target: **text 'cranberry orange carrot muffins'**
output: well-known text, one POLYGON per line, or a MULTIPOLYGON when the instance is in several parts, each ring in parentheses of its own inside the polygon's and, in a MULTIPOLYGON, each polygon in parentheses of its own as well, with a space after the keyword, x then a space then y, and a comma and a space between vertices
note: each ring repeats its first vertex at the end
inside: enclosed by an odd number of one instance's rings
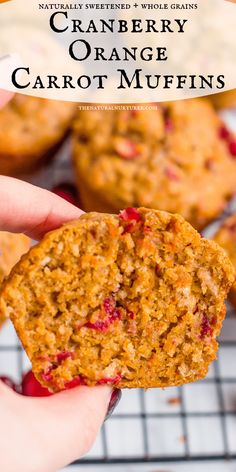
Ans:
POLYGON ((75 110, 75 104, 27 96, 18 94, 3 108, 0 111, 0 173, 7 175, 14 175, 27 173, 33 170, 47 158, 64 137, 70 126, 75 110))
POLYGON ((86 211, 106 211, 114 213, 127 206, 136 207, 142 206, 179 213, 199 230, 223 211, 227 201, 236 189, 236 159, 222 133, 222 128, 225 129, 208 99, 193 99, 161 104, 155 110, 149 110, 81 111, 76 118, 74 128, 74 164, 82 202, 86 211))
MULTIPOLYGON (((219 229, 214 238, 215 241, 222 247, 223 247, 230 259, 236 270, 236 213, 230 217, 225 220, 222 225, 219 229)), ((230 291, 230 299, 236 311, 236 279, 230 291)))
MULTIPOLYGON (((20 234, 16 234, 5 232, 0 232, 0 285, 7 274, 8 275, 13 266, 17 263, 22 255, 27 252, 30 246, 30 239, 25 236, 26 235, 20 234)), ((5 319, 5 315, 0 311, 0 327, 5 319)))
POLYGON ((224 299, 234 280, 234 270, 224 251, 214 242, 203 239, 182 217, 154 210, 129 208, 116 215, 93 213, 81 216, 79 220, 50 233, 21 260, 5 283, 1 295, 1 308, 6 316, 10 316, 32 363, 34 373, 42 385, 55 392, 78 385, 94 385, 113 384, 119 387, 162 387, 187 383, 205 377, 210 362, 215 358, 217 347, 216 337, 219 333, 225 313, 224 299))

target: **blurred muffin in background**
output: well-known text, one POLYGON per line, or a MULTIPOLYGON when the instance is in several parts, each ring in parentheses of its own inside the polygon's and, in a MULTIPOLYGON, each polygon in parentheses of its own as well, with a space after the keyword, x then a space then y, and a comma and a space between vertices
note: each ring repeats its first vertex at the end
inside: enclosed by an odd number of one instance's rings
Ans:
MULTIPOLYGON (((5 232, 0 232, 0 285, 7 274, 8 275, 12 268, 19 260, 22 255, 27 252, 30 246, 30 239, 22 234, 16 234, 5 232)), ((5 319, 5 317, 0 313, 0 327, 5 319)))
POLYGON ((209 101, 205 99, 193 99, 160 104, 153 110, 80 111, 74 123, 74 145, 73 156, 79 192, 85 211, 93 211, 116 212, 123 208, 144 206, 181 214, 198 229, 202 228, 222 211, 236 189, 236 154, 234 137, 224 126, 209 101))
POLYGON ((57 146, 65 136, 69 128, 75 112, 75 104, 70 102, 64 102, 39 98, 17 94, 4 108, 0 110, 0 174, 11 175, 16 175, 30 172, 39 166, 57 146))
POLYGON ((215 107, 219 109, 224 108, 236 108, 236 89, 231 90, 226 92, 223 92, 209 96, 210 99, 215 107))
MULTIPOLYGON (((214 239, 226 252, 234 266, 236 271, 236 213, 235 213, 224 221, 222 225, 216 234, 214 239)), ((231 289, 229 298, 236 311, 236 280, 231 289)))

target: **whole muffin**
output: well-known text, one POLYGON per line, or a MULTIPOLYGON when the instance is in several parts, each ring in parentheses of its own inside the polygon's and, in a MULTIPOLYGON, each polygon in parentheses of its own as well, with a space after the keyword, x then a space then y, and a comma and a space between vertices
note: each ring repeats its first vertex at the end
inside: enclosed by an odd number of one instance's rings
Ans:
MULTIPOLYGON (((226 251, 228 255, 236 270, 236 213, 230 217, 225 220, 213 239, 226 251)), ((229 298, 236 311, 236 279, 230 291, 229 298)))
POLYGON ((215 107, 220 109, 223 108, 236 108, 236 89, 234 89, 229 91, 216 94, 214 94, 209 97, 215 107))
POLYGON ((75 110, 75 104, 39 98, 17 94, 4 108, 0 110, 0 174, 9 175, 23 174, 34 170, 39 164, 43 162, 61 141, 66 134, 70 126, 75 110))
POLYGON ((201 228, 222 212, 227 201, 236 189, 236 155, 230 151, 228 143, 224 138, 225 129, 209 101, 202 99, 195 99, 168 103, 158 105, 156 110, 126 111, 81 111, 77 117, 74 127, 74 162, 78 187, 85 210, 117 212, 126 206, 144 206, 179 213, 197 228, 201 228))
POLYGON ((114 384, 120 387, 160 387, 179 385, 199 379, 206 375, 209 364, 216 356, 217 341, 225 311, 224 299, 234 280, 234 270, 224 251, 214 242, 203 239, 181 216, 143 208, 129 208, 116 215, 96 213, 85 214, 78 220, 50 233, 21 260, 5 283, 1 293, 1 308, 6 316, 10 316, 32 363, 34 373, 41 384, 53 391, 63 390, 78 385, 91 385, 114 384))
MULTIPOLYGON (((0 232, 0 285, 3 280, 9 273, 12 268, 19 260, 22 255, 27 252, 30 246, 30 239, 24 235, 20 234, 16 234, 5 232, 0 232)), ((5 319, 4 315, 0 310, 0 326, 5 319)))

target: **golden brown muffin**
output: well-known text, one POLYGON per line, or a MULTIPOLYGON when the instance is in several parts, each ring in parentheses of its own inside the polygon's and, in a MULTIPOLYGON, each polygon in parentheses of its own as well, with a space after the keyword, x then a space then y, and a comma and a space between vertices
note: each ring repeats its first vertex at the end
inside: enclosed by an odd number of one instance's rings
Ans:
MULTIPOLYGON (((236 270, 236 213, 230 217, 225 220, 220 228, 213 239, 225 250, 229 257, 236 270)), ((236 281, 235 281, 230 291, 229 298, 236 311, 236 281)))
POLYGON ((236 108, 236 89, 234 89, 229 91, 216 94, 214 94, 209 97, 215 107, 219 109, 220 108, 236 108))
POLYGON ((224 251, 214 242, 203 239, 181 216, 153 210, 128 208, 117 215, 92 213, 81 216, 79 220, 50 233, 21 260, 5 283, 1 295, 1 307, 6 316, 10 316, 32 363, 34 373, 41 384, 53 391, 63 390, 78 385, 91 385, 114 384, 120 387, 163 387, 191 382, 205 376, 210 362, 216 357, 217 339, 225 313, 224 299, 234 280, 234 270, 224 251))
MULTIPOLYGON (((6 275, 8 275, 13 266, 17 263, 21 256, 26 252, 27 252, 30 246, 30 239, 24 235, 20 234, 16 234, 5 232, 0 232, 0 285, 6 275)), ((5 320, 5 316, 0 312, 0 327, 4 320, 5 320)))
POLYGON ((107 211, 115 213, 126 206, 144 206, 181 214, 198 229, 203 227, 222 211, 227 201, 236 189, 236 159, 222 133, 225 129, 209 101, 205 99, 194 99, 160 104, 157 110, 125 111, 81 111, 76 119, 74 129, 74 162, 81 199, 85 210, 107 211))
POLYGON ((23 174, 33 170, 48 157, 49 153, 57 146, 64 137, 68 130, 75 111, 75 104, 27 96, 18 94, 0 111, 0 174, 11 175, 23 174))

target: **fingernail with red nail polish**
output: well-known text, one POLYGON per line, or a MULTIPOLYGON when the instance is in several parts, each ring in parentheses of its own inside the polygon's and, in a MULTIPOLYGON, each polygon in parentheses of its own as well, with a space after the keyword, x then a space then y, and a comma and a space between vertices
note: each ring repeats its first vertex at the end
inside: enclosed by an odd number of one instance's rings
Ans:
POLYGON ((106 416, 104 421, 105 421, 110 418, 110 417, 120 401, 122 394, 121 390, 119 389, 114 389, 112 393, 108 408, 106 416))

